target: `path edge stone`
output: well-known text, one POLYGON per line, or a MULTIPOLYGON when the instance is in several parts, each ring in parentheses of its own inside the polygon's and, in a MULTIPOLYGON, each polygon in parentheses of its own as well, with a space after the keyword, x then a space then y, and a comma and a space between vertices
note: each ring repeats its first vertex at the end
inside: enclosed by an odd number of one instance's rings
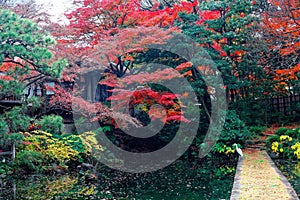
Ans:
POLYGON ((238 200, 240 195, 240 186, 241 188, 240 181, 241 177, 242 165, 244 160, 243 157, 240 156, 238 162, 236 170, 236 174, 235 174, 233 186, 232 188, 230 200, 238 200))

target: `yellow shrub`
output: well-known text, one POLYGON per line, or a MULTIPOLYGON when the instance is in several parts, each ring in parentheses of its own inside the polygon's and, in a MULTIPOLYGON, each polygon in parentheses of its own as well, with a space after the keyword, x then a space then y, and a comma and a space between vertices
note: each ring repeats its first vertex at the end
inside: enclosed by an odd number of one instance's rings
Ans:
POLYGON ((231 153, 234 153, 235 151, 235 149, 233 149, 230 147, 226 147, 225 155, 226 154, 227 155, 231 153))
POLYGON ((273 152, 275 152, 275 154, 278 150, 278 144, 279 146, 278 142, 274 142, 272 143, 272 147, 271 147, 273 152))
POLYGON ((32 134, 37 135, 43 135, 48 137, 52 137, 54 136, 50 133, 43 131, 39 130, 35 130, 31 132, 32 134))
POLYGON ((60 141, 56 140, 53 144, 49 144, 46 149, 42 151, 43 154, 50 159, 58 161, 60 163, 64 163, 69 160, 76 159, 76 157, 79 153, 71 148, 70 146, 66 145, 60 141))
POLYGON ((294 155, 296 155, 299 160, 300 158, 300 142, 298 142, 292 146, 291 147, 292 150, 294 150, 294 155))
POLYGON ((291 141, 292 141, 292 137, 291 137, 287 135, 281 135, 280 137, 280 141, 286 141, 284 140, 291 141))
POLYGON ((95 133, 91 132, 86 132, 82 134, 81 133, 80 137, 88 152, 92 152, 94 150, 99 151, 103 151, 103 147, 100 145, 99 144, 96 138, 96 137, 95 133))
POLYGON ((21 149, 36 151, 42 153, 46 159, 52 162, 53 161, 57 161, 60 163, 64 163, 69 160, 74 160, 78 157, 79 152, 73 149, 70 145, 66 144, 61 140, 57 138, 54 138, 52 134, 46 132, 44 131, 36 130, 34 131, 21 133, 25 136, 23 140, 23 145, 22 145, 18 148, 21 149))

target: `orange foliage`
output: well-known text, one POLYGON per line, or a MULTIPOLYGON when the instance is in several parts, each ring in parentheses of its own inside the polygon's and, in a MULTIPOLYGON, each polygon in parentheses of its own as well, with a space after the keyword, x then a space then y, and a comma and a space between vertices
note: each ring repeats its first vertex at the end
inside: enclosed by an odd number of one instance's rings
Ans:
POLYGON ((300 42, 296 40, 298 40, 300 33, 300 0, 269 0, 269 2, 277 8, 277 10, 264 14, 264 20, 263 20, 266 30, 273 35, 273 38, 270 38, 271 45, 274 40, 278 39, 284 40, 284 45, 280 47, 273 45, 272 48, 280 48, 280 50, 283 55, 287 55, 295 52, 300 49, 300 42))
POLYGON ((296 66, 291 69, 286 69, 276 70, 276 75, 275 79, 278 80, 288 79, 291 80, 296 80, 299 78, 295 75, 299 72, 300 72, 300 64, 299 62, 296 66))
MULTIPOLYGON (((270 49, 274 49, 279 51, 282 57, 293 55, 297 55, 300 50, 300 44, 299 40, 300 30, 300 0, 269 0, 270 4, 274 6, 274 10, 264 13, 264 20, 263 18, 265 32, 270 36, 267 40, 270 49)), ((297 74, 300 70, 300 63, 297 63, 295 66, 284 69, 276 70, 276 74, 274 79, 280 81, 279 84, 283 87, 285 81, 296 80, 298 79, 297 74)))
MULTIPOLYGON (((2 64, 1 66, 0 64, 0 72, 3 72, 4 73, 14 69, 15 67, 19 67, 22 68, 26 63, 25 61, 19 58, 15 58, 14 60, 7 58, 5 58, 3 63, 2 64)), ((13 80, 13 78, 9 76, 5 75, 0 75, 0 79, 7 81, 12 80, 13 80)))

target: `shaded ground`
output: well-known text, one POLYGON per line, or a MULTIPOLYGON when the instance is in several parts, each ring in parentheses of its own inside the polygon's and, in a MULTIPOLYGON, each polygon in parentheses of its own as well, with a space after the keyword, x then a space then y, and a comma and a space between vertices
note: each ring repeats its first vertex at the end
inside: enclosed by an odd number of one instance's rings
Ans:
POLYGON ((39 199, 37 200, 50 199, 111 199, 126 200, 130 199, 145 200, 185 200, 209 200, 230 199, 231 191, 235 172, 236 160, 232 160, 228 163, 221 163, 211 162, 207 159, 195 166, 191 166, 189 162, 179 160, 165 168, 154 172, 141 174, 133 174, 122 172, 108 168, 103 168, 100 180, 96 183, 92 182, 87 182, 81 179, 79 181, 77 176, 63 175, 59 177, 53 177, 37 176, 33 175, 24 179, 14 179, 7 182, 3 188, 0 188, 0 199, 8 200, 13 198, 14 193, 17 199, 39 199))

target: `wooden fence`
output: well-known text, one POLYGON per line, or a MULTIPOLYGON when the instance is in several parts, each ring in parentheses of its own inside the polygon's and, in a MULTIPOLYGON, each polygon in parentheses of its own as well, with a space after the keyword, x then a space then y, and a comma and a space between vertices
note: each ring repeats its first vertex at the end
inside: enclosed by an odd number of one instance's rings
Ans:
POLYGON ((300 104, 300 99, 300 95, 286 95, 288 96, 284 96, 272 97, 261 100, 257 100, 255 103, 265 106, 266 110, 269 110, 269 112, 276 113, 280 113, 280 114, 288 116, 296 114, 300 111, 300 105, 299 105, 297 110, 297 108, 296 104, 298 103, 300 104))
POLYGON ((298 109, 295 108, 297 108, 296 104, 300 103, 300 94, 296 95, 283 96, 270 99, 272 107, 273 107, 274 111, 281 113, 285 115, 292 115, 297 114, 298 111, 299 113, 300 106, 299 104, 298 109))

